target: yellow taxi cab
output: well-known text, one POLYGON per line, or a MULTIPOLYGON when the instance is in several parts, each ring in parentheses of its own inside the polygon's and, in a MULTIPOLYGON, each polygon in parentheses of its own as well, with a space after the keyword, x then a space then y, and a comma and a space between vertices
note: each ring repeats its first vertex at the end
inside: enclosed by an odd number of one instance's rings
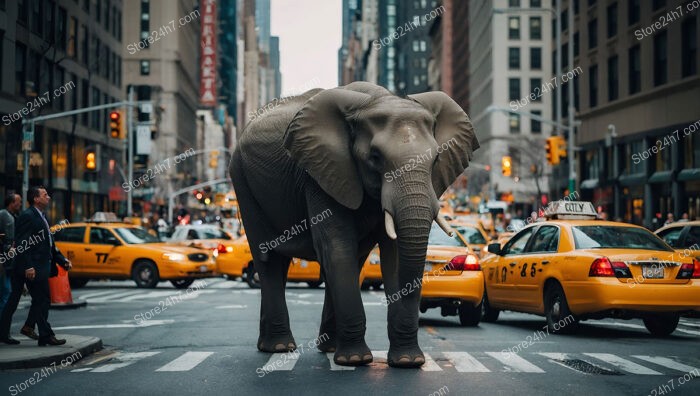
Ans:
POLYGON ((360 284, 362 290, 367 290, 371 287, 375 290, 379 290, 382 284, 382 275, 381 270, 379 249, 376 245, 375 248, 371 251, 362 268, 360 276, 361 281, 360 284))
POLYGON ((485 249, 489 240, 488 236, 484 229, 477 223, 458 221, 454 221, 449 224, 455 231, 462 235, 469 245, 472 248, 479 258, 483 257, 482 253, 485 249))
MULTIPOLYGON (((244 281, 252 288, 260 288, 260 282, 259 275, 255 269, 252 256, 246 235, 231 241, 232 250, 224 254, 219 253, 217 260, 218 272, 225 275, 231 279, 235 279, 240 278, 244 281)), ((317 288, 323 283, 319 263, 315 261, 310 261, 294 258, 289 266, 287 282, 306 282, 312 288, 317 288)))
MULTIPOLYGON (((429 236, 425 267, 422 282, 420 310, 424 314, 429 308, 441 308, 441 316, 448 316, 459 315, 460 323, 464 326, 477 326, 481 316, 481 302, 483 294, 483 276, 478 258, 462 235, 458 233, 451 237, 445 234, 437 224, 433 223, 429 236)), ((374 250, 365 262, 360 277, 361 285, 368 272, 375 274, 379 273, 381 279, 378 250, 374 250), (365 268, 372 269, 367 272, 365 268)), ((386 297, 388 304, 399 298, 400 291, 386 297)))
POLYGON ((700 257, 700 221, 680 221, 665 226, 656 231, 655 234, 660 237, 679 253, 687 256, 700 257))
POLYGON ((594 206, 590 202, 560 201, 551 204, 546 221, 530 224, 518 232, 502 247, 497 243, 489 245, 488 250, 493 254, 482 260, 485 283, 482 321, 496 321, 501 310, 517 311, 545 316, 549 331, 555 333, 570 333, 576 330, 580 320, 612 317, 626 319, 641 318, 649 332, 655 335, 667 335, 672 333, 678 325, 680 314, 700 309, 700 262, 690 257, 682 257, 663 241, 645 228, 630 224, 598 220, 594 206))
POLYGON ((199 224, 197 225, 183 225, 176 227, 172 235, 168 240, 168 242, 186 246, 208 249, 216 252, 216 256, 232 252, 234 247, 233 245, 234 237, 216 224, 199 224))
POLYGON ((71 287, 82 287, 91 279, 133 279, 139 288, 154 288, 161 281, 169 281, 177 288, 185 288, 192 284, 195 279, 215 276, 216 263, 213 255, 210 251, 191 247, 179 246, 162 242, 143 228, 135 225, 119 222, 86 222, 74 223, 57 228, 54 237, 56 245, 73 264, 70 274, 71 287))

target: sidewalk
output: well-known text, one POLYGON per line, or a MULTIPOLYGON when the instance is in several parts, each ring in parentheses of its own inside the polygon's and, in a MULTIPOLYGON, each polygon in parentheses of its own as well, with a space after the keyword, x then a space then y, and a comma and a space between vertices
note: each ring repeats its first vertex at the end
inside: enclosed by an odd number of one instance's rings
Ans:
POLYGON ((56 337, 60 339, 66 339, 66 344, 59 346, 49 346, 39 347, 36 341, 23 336, 16 336, 12 337, 22 342, 18 345, 14 345, 0 344, 0 370, 31 368, 52 366, 61 367, 63 361, 69 363, 74 363, 103 348, 102 340, 95 337, 89 337, 59 333, 56 337))

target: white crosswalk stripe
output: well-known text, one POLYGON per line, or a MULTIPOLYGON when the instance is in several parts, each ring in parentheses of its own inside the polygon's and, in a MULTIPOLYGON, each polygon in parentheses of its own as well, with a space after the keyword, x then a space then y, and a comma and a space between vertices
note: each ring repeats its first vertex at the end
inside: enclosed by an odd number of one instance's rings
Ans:
POLYGON ((212 352, 187 352, 176 359, 161 367, 155 370, 161 372, 184 371, 188 371, 195 367, 201 363, 211 355, 214 353, 212 352))
POLYGON ((506 372, 520 372, 541 373, 546 372, 518 355, 508 352, 485 352, 490 356, 496 359, 503 364, 506 372))
MULTIPOLYGON (((611 372, 606 366, 619 370, 616 374, 649 375, 675 375, 679 372, 692 372, 699 369, 692 365, 682 362, 676 357, 637 355, 623 357, 608 353, 552 353, 544 352, 515 354, 506 352, 483 352, 479 353, 456 351, 425 353, 426 362, 420 369, 426 372, 480 373, 522 373, 527 374, 551 372, 554 367, 563 367, 585 374, 600 374, 604 371, 611 372), (666 369, 664 373, 628 359, 634 359, 666 369), (577 365, 588 365, 589 372, 569 363, 578 361, 577 365), (447 361, 455 368, 450 370, 450 364, 439 365, 436 360, 447 361), (550 367, 543 366, 544 361, 537 356, 545 357, 550 367), (603 361, 604 365, 594 364, 593 359, 603 361)), ((316 369, 322 369, 314 359, 315 354, 291 353, 278 353, 270 355, 268 361, 257 368, 265 373, 294 371, 301 359, 303 368, 311 365, 316 369)), ((160 362, 154 372, 187 372, 203 365, 216 352, 194 351, 186 351, 164 364, 160 362)), ((161 352, 137 352, 127 353, 119 352, 107 363, 92 367, 77 367, 70 372, 108 373, 131 365, 159 354, 161 352)), ((326 353, 325 357, 328 361, 327 370, 334 371, 378 370, 386 369, 387 350, 372 351, 375 364, 357 367, 340 366, 333 362, 333 353, 326 353)))
POLYGON ((605 362, 614 366, 620 369, 634 374, 647 375, 661 375, 661 373, 650 369, 646 367, 612 354, 606 353, 584 353, 584 355, 590 356, 605 362))

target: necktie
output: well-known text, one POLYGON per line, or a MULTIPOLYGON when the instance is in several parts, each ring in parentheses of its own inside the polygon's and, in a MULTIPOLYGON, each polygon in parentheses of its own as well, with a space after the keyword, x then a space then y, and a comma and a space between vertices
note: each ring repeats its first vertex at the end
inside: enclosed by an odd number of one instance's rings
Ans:
POLYGON ((44 222, 45 223, 48 234, 50 245, 50 247, 53 247, 53 239, 50 231, 50 227, 48 223, 44 213, 42 212, 40 212, 42 219, 44 222))

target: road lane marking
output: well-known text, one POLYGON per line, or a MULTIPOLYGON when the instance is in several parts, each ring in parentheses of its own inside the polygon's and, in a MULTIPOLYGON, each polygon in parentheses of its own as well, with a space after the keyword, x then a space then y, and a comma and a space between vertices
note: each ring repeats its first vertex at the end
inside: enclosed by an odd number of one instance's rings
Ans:
POLYGON ((633 357, 650 362, 654 364, 662 366, 676 370, 684 372, 691 372, 699 369, 698 368, 686 365, 669 358, 657 356, 637 355, 631 355, 633 357))
POLYGON ((700 324, 696 323, 693 323, 684 321, 680 321, 680 324, 683 325, 694 327, 700 327, 700 324))
MULTIPOLYGON (((589 323, 592 325, 596 325, 615 326, 632 328, 637 329, 641 329, 647 331, 646 327, 641 325, 626 323, 621 323, 615 322, 611 323, 607 322, 599 322, 595 323, 589 323)), ((678 328, 677 327, 676 331, 682 332, 687 334, 696 335, 700 335, 700 332, 678 328)))
POLYGON ((216 306, 215 309, 243 309, 247 308, 247 305, 241 305, 236 304, 232 305, 228 305, 216 306))
POLYGON ((140 291, 130 290, 132 291, 115 293, 108 295, 89 299, 86 301, 95 303, 96 302, 107 302, 115 299, 124 300, 121 298, 133 295, 143 295, 144 293, 140 291))
POLYGON ((278 371, 291 371, 295 366, 299 358, 300 354, 298 353, 274 353, 270 358, 266 364, 262 366, 262 369, 267 372, 278 371))
POLYGON ((443 354, 451 361, 455 368, 459 372, 489 372, 491 371, 487 368, 471 355, 466 352, 444 352, 443 354))
POLYGON ((87 329, 95 329, 122 328, 135 328, 148 327, 160 325, 164 325, 174 323, 174 320, 147 320, 140 324, 132 323, 113 324, 93 325, 82 325, 74 326, 54 327, 53 330, 64 330, 87 329))
POLYGON ((620 369, 634 374, 647 375, 662 375, 662 373, 650 369, 646 367, 633 362, 622 358, 613 354, 603 353, 584 353, 584 355, 590 356, 605 362, 614 366, 620 369))
POLYGON ((115 359, 119 361, 119 363, 112 363, 97 367, 89 372, 96 373, 102 373, 111 372, 123 367, 129 366, 139 360, 158 354, 160 352, 137 352, 135 353, 126 353, 118 355, 115 359))
POLYGON ((76 293, 77 298, 86 300, 86 299, 103 295, 111 294, 114 293, 114 290, 110 290, 106 291, 103 290, 103 291, 84 294, 76 293))
POLYGON ((337 365, 334 361, 333 356, 334 358, 334 353, 329 351, 326 355, 330 363, 330 364, 331 371, 351 371, 355 370, 356 367, 349 366, 345 366, 337 365))
POLYGON ((425 362, 425 364, 421 366, 421 370, 424 371, 430 371, 428 372, 437 371, 442 371, 442 369, 433 359, 429 354, 424 352, 425 362))
POLYGON ((518 355, 510 352, 484 352, 491 356, 499 361, 503 364, 506 372, 518 372, 541 373, 546 372, 518 355))
POLYGON ((176 359, 161 367, 156 370, 158 372, 165 372, 188 371, 197 366, 211 355, 214 353, 212 352, 189 352, 189 351, 176 359))

